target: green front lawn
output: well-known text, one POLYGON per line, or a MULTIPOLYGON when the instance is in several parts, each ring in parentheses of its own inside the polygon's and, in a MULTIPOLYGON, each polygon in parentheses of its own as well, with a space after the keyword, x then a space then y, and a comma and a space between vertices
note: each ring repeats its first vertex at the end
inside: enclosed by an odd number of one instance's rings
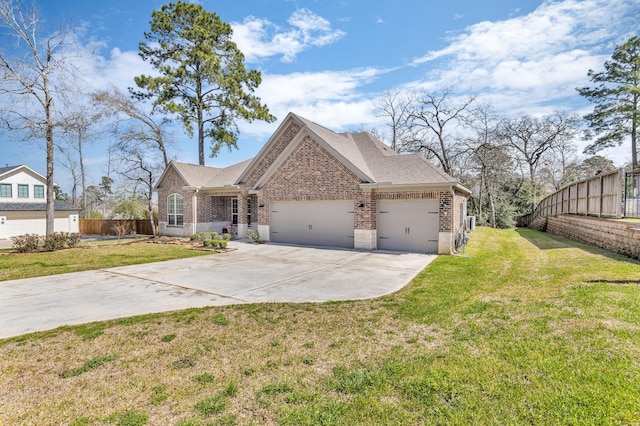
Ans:
POLYGON ((108 240, 107 241, 82 244, 79 248, 59 250, 61 251, 18 254, 8 250, 0 253, 0 281, 8 280, 98 269, 136 264, 155 262, 173 259, 197 256, 211 253, 187 249, 183 245, 161 244, 150 244, 138 242, 131 244, 129 240, 108 240))
POLYGON ((441 256, 401 292, 375 300, 319 304, 266 304, 197 309, 66 328, 0 342, 0 424, 64 424, 85 425, 116 424, 208 425, 255 424, 313 425, 502 424, 640 424, 640 263, 614 254, 533 230, 494 230, 479 228, 472 236, 464 257, 441 256))

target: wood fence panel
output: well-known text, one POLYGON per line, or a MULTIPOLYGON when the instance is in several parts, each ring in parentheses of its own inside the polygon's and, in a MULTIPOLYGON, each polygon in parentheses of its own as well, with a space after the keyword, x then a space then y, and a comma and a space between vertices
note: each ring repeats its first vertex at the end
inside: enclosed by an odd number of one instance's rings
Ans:
POLYGON ((569 214, 616 218, 621 218, 623 213, 622 207, 623 201, 623 169, 617 171, 593 177, 567 186, 541 200, 533 213, 517 218, 518 226, 527 226, 538 218, 563 214, 569 214))
POLYGON ((118 235, 118 231, 122 231, 123 234, 130 234, 153 235, 151 224, 149 220, 127 220, 115 219, 113 220, 81 219, 79 225, 81 234, 94 235, 100 235, 113 236, 118 235))
POLYGON ((588 212, 589 185, 589 182, 581 182, 576 185, 577 200, 576 201, 576 214, 586 215, 588 212))

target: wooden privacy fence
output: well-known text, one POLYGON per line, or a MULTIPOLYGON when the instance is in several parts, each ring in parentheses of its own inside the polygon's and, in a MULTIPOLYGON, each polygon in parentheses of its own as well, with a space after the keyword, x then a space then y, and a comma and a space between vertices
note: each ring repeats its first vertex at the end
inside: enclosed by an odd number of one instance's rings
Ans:
POLYGON ((80 219, 79 224, 79 229, 81 234, 94 235, 118 235, 118 229, 126 230, 124 234, 132 234, 153 235, 151 223, 148 219, 138 220, 122 220, 118 219, 112 220, 80 219))
POLYGON ((582 181, 571 184, 548 196, 540 202, 533 213, 517 218, 517 225, 521 227, 529 226, 535 220, 542 217, 567 214, 613 218, 622 218, 622 184, 624 176, 624 170, 620 169, 613 172, 596 176, 582 181))

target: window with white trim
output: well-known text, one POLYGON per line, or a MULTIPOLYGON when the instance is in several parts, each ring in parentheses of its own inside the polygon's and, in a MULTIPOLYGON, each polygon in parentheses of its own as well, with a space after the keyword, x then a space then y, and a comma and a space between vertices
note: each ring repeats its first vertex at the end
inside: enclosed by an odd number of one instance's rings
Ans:
POLYGON ((25 184, 18 184, 18 198, 29 198, 29 185, 25 184))
POLYGON ((34 198, 44 198, 44 186, 42 185, 34 185, 34 198))
POLYGON ((0 197, 7 198, 11 198, 12 196, 12 185, 10 184, 0 184, 0 197))
POLYGON ((232 223, 233 225, 237 225, 238 223, 238 200, 237 198, 233 198, 232 201, 232 223))
POLYGON ((168 211, 167 216, 168 226, 183 226, 183 197, 178 194, 172 194, 168 198, 167 203, 168 211))

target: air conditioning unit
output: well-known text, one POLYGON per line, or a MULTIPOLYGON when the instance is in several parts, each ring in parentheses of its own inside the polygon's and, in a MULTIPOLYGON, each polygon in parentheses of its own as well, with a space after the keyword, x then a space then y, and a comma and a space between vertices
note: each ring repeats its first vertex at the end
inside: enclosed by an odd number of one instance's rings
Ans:
POLYGON ((466 227, 468 232, 471 232, 475 230, 476 218, 475 216, 467 216, 467 220, 466 227))

